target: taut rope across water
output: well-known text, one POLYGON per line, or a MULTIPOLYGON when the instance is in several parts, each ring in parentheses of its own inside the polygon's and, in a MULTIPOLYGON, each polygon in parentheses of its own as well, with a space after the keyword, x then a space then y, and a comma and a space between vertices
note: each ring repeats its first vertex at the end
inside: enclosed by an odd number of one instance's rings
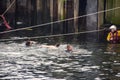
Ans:
POLYGON ((51 22, 38 25, 28 27, 15 29, 7 31, 0 32, 0 34, 9 33, 23 30, 28 29, 35 28, 48 25, 62 22, 67 21, 68 21, 81 18, 83 17, 92 16, 93 15, 102 13, 107 12, 114 10, 120 9, 120 7, 115 7, 115 8, 104 10, 93 13, 88 14, 80 16, 70 18, 62 20, 51 22))
POLYGON ((64 34, 52 35, 42 36, 30 37, 21 38, 15 39, 0 39, 0 42, 7 41, 15 41, 20 40, 33 39, 37 39, 44 38, 57 37, 64 36, 73 35, 82 34, 91 33, 104 31, 106 29, 102 29, 100 30, 94 30, 81 32, 71 33, 64 34))
MULTIPOLYGON (((70 18, 62 20, 51 22, 38 25, 28 27, 15 29, 7 31, 0 32, 0 34, 11 33, 12 32, 21 31, 27 29, 35 28, 39 27, 53 24, 62 22, 67 21, 68 21, 81 18, 83 17, 92 16, 93 15, 102 13, 107 12, 114 10, 120 9, 120 7, 116 7, 114 8, 105 10, 96 12, 94 13, 92 13, 80 16, 70 18)), ((29 38, 33 39, 44 38, 52 37, 65 36, 77 34, 91 33, 103 31, 106 29, 102 29, 100 30, 94 30, 81 32, 69 33, 65 34, 51 35, 43 36, 29 37, 29 38)), ((28 39, 28 37, 25 38, 15 39, 1 39, 0 41, 10 41, 23 40, 28 39)), ((9 10, 16 0, 14 0, 11 4, 2 15, 3 15, 9 10)))

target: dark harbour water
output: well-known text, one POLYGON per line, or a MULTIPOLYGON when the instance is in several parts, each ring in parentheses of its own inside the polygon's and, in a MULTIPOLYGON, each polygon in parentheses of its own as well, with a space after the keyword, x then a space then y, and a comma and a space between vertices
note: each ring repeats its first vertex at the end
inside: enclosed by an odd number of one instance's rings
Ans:
POLYGON ((77 44, 73 44, 74 50, 79 52, 73 53, 66 53, 64 50, 66 46, 66 44, 61 45, 59 49, 55 50, 43 48, 40 48, 40 44, 35 45, 31 47, 25 47, 24 43, 7 43, 9 44, 4 43, 0 43, 0 80, 120 80, 120 46, 119 44, 113 45, 113 44, 89 43, 81 45, 77 44))

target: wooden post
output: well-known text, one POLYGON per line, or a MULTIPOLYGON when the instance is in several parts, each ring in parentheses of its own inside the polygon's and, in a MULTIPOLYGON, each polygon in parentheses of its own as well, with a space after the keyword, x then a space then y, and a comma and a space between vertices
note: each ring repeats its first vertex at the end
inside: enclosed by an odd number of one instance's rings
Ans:
MULTIPOLYGON (((58 0, 58 20, 61 20, 65 19, 64 14, 64 0, 58 0)), ((60 33, 64 32, 63 31, 63 22, 59 22, 61 23, 58 23, 60 28, 58 29, 60 29, 60 33)))
MULTIPOLYGON (((54 3, 53 5, 53 0, 50 0, 50 16, 51 20, 49 21, 53 22, 54 21, 53 16, 54 16, 53 11, 54 8, 53 7, 54 3)), ((51 34, 53 34, 53 24, 51 24, 51 34)))
MULTIPOLYGON (((108 23, 112 23, 113 11, 108 11, 110 12, 106 12, 106 16, 105 16, 107 24, 108 23)), ((106 9, 112 9, 113 7, 113 0, 106 0, 106 9)))
MULTIPOLYGON (((115 24, 119 25, 120 23, 120 9, 116 9, 115 11, 114 9, 114 16, 113 20, 114 24, 115 24)), ((115 1, 114 3, 114 5, 115 3, 114 8, 116 7, 120 7, 120 1, 118 0, 113 0, 115 1)))
POLYGON ((32 5, 31 9, 32 8, 31 12, 32 20, 31 21, 32 25, 36 25, 37 23, 37 18, 36 20, 37 16, 37 10, 36 1, 38 0, 31 0, 31 7, 32 5))
MULTIPOLYGON (((42 18, 43 22, 43 23, 47 23, 51 22, 50 15, 50 0, 44 0, 42 1, 43 5, 42 3, 43 8, 42 12, 43 14, 43 18, 42 16, 43 20, 42 18)), ((43 31, 45 35, 50 34, 51 34, 51 25, 45 25, 47 26, 42 26, 43 29, 44 27, 44 31, 43 31)))
MULTIPOLYGON (((67 19, 75 17, 74 16, 74 5, 73 7, 74 3, 73 2, 75 1, 72 0, 67 0, 67 16, 66 14, 67 18, 67 19)), ((67 20, 68 28, 68 33, 74 32, 74 20, 69 20, 68 22, 67 20)))
MULTIPOLYGON (((102 24, 103 26, 104 22, 104 13, 100 13, 99 15, 98 13, 98 30, 101 26, 102 24)), ((101 11, 105 10, 104 9, 104 3, 105 5, 104 0, 98 0, 98 12, 101 11)))
MULTIPOLYGON (((53 0, 53 5, 54 3, 53 8, 53 21, 57 21, 58 19, 58 0, 53 0)), ((56 24, 53 24, 53 34, 58 34, 59 32, 59 28, 58 23, 54 23, 56 24)))
POLYGON ((37 7, 37 18, 36 16, 37 20, 37 24, 41 24, 42 22, 42 17, 41 19, 42 13, 42 0, 38 0, 36 1, 37 7))
POLYGON ((78 32, 78 18, 77 17, 79 16, 79 0, 74 0, 74 18, 75 18, 77 19, 74 19, 74 28, 75 32, 78 32))
MULTIPOLYGON (((31 14, 31 0, 28 0, 26 4, 26 10, 27 8, 26 12, 27 16, 26 14, 27 21, 26 22, 29 27, 31 24, 31 19, 32 21, 31 14)), ((16 12, 16 14, 17 14, 17 13, 16 12)))
MULTIPOLYGON (((104 18, 105 20, 104 16, 105 18, 105 12, 101 13, 99 13, 98 16, 98 30, 101 28, 104 23, 104 18)), ((102 0, 98 0, 98 12, 101 11, 105 10, 105 6, 106 2, 105 4, 106 1, 102 0)), ((98 32, 98 38, 99 42, 101 40, 103 40, 104 32, 98 32)))

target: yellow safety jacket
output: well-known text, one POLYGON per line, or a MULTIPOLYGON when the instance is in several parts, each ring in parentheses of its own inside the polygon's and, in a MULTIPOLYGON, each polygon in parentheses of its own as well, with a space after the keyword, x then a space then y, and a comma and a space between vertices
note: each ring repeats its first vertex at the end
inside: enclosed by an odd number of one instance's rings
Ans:
POLYGON ((115 33, 109 32, 107 37, 107 41, 110 41, 111 38, 113 38, 113 40, 120 40, 120 30, 116 31, 115 33))

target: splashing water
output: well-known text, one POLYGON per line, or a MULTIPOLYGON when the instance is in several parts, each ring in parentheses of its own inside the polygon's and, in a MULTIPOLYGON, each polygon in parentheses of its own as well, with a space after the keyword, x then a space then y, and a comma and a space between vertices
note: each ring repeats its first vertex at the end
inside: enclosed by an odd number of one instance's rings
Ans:
POLYGON ((119 67, 119 60, 114 60, 114 62, 111 61, 113 60, 109 60, 111 56, 112 55, 116 57, 119 55, 115 54, 113 54, 110 51, 108 55, 107 53, 109 51, 106 51, 104 50, 106 46, 101 46, 95 47, 97 46, 93 44, 91 45, 76 45, 75 44, 74 49, 76 52, 70 53, 66 53, 65 50, 66 45, 65 44, 60 46, 59 49, 55 49, 40 48, 40 44, 32 46, 33 47, 26 47, 24 44, 26 43, 17 44, 19 43, 9 43, 11 44, 0 43, 0 55, 1 53, 0 60, 0 79, 3 80, 101 80, 104 78, 106 79, 112 74, 112 77, 109 78, 112 80, 113 76, 115 78, 119 78, 119 72, 117 72, 117 70, 119 67), (112 68, 108 67, 112 64, 112 68), (113 74, 111 73, 114 73, 114 76, 113 74))

